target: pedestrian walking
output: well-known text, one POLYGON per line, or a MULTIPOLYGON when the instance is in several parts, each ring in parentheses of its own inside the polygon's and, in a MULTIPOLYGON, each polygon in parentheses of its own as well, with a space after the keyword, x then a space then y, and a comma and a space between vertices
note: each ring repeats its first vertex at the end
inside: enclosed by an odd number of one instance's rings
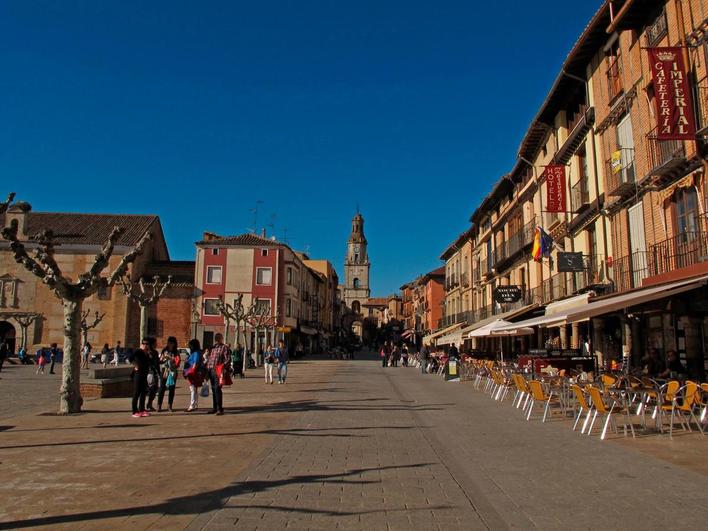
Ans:
POLYGON ((119 365, 120 357, 117 347, 113 349, 113 355, 112 360, 110 363, 111 366, 115 366, 116 367, 119 365))
POLYGON ((426 374, 427 372, 427 368, 429 357, 429 351, 428 346, 424 344, 419 354, 421 369, 421 373, 426 374))
POLYGON ((408 347, 404 344, 402 348, 402 366, 407 367, 408 367, 409 353, 408 347))
POLYGON ((117 341, 116 345, 114 349, 114 357, 113 357, 116 367, 120 362, 120 361, 124 354, 124 350, 122 346, 120 341, 117 341))
POLYGON ((132 408, 132 417, 146 417, 150 414, 145 410, 145 405, 148 387, 147 382, 149 367, 148 353, 150 350, 150 343, 147 337, 142 342, 140 348, 133 351, 129 357, 129 361, 133 364, 132 381, 133 385, 132 408))
POLYGON ((397 345, 393 345, 391 353, 391 365, 392 367, 396 367, 398 366, 398 362, 400 358, 400 351, 397 345))
POLYGON ((244 351, 242 346, 237 343, 235 349, 231 352, 233 376, 239 375, 242 379, 244 377, 243 368, 243 355, 244 351))
POLYGON ((55 374, 54 370, 56 361, 59 354, 57 343, 51 343, 49 352, 50 358, 50 368, 49 373, 51 374, 55 374))
POLYGON ((273 347, 269 344, 266 349, 263 360, 264 367, 265 373, 265 384, 273 384, 273 368, 275 361, 275 355, 273 347))
POLYGON ((158 396, 158 406, 157 411, 161 413, 164 398, 166 391, 168 394, 168 410, 172 413, 176 387, 177 371, 181 363, 181 359, 177 345, 177 340, 173 335, 167 338, 167 343, 160 355, 161 381, 158 396))
POLYGON ((106 368, 108 364, 110 353, 110 349, 108 345, 108 343, 105 343, 101 351, 101 361, 103 368, 106 368))
POLYGON ((81 368, 88 369, 89 363, 89 357, 92 349, 91 344, 87 341, 83 346, 81 352, 81 357, 82 361, 81 368))
POLYGON ((40 373, 45 374, 46 357, 45 356, 44 350, 41 346, 40 348, 36 354, 38 367, 36 373, 36 375, 40 373))
POLYGON ((188 412, 195 411, 198 407, 199 389, 203 382, 205 374, 205 366, 202 355, 200 344, 197 339, 191 339, 188 345, 190 353, 187 359, 184 363, 184 367, 183 372, 184 378, 188 380, 190 389, 190 402, 186 410, 188 412))
POLYGON ((382 347, 380 352, 380 356, 382 359, 382 367, 387 367, 389 362, 390 353, 391 353, 390 347, 388 341, 385 341, 382 347))
POLYGON ((218 332, 215 336, 215 345, 210 349, 207 364, 212 394, 213 407, 209 414, 223 415, 223 398, 222 385, 220 377, 220 373, 226 370, 230 370, 231 355, 227 346, 223 344, 223 335, 218 332))
POLYGON ((156 338, 148 337, 149 349, 147 352, 148 360, 148 371, 147 380, 148 390, 147 411, 154 412, 155 410, 153 403, 158 391, 161 386, 161 372, 160 368, 159 355, 156 349, 156 338))
POLYGON ((278 346, 275 350, 274 355, 277 361, 278 365, 277 373, 278 375, 279 384, 285 384, 287 376, 289 359, 289 355, 288 350, 283 340, 278 340, 278 346))
POLYGON ((2 372, 2 368, 5 361, 9 356, 10 352, 9 346, 7 341, 4 338, 0 343, 0 372, 2 372))

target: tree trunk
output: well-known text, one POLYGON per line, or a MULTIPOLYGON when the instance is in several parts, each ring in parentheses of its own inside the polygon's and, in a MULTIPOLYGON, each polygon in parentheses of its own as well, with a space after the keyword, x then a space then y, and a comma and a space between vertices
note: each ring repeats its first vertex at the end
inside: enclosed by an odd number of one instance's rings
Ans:
POLYGON ((146 305, 140 305, 140 336, 139 340, 141 341, 148 336, 148 313, 146 305))
MULTIPOLYGON (((225 319, 224 343, 224 344, 229 345, 229 335, 230 323, 230 319, 225 319)), ((237 335, 238 336, 238 332, 237 335)), ((238 337, 237 338, 238 341, 238 337)))
POLYGON ((63 300, 64 318, 64 341, 62 371, 62 384, 60 390, 60 399, 59 414, 79 413, 83 402, 80 392, 80 344, 81 330, 80 326, 82 303, 78 301, 63 300))
POLYGON ((28 328, 29 327, 20 325, 21 327, 21 348, 25 350, 26 352, 27 342, 28 328))

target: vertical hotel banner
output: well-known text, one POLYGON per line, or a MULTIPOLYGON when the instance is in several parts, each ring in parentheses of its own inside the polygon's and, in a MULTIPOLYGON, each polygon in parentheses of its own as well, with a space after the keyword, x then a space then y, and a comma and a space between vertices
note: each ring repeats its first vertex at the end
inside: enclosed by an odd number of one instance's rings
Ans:
POLYGON ((685 67, 682 49, 678 47, 658 47, 656 48, 648 48, 649 59, 652 71, 658 124, 657 135, 657 140, 695 140, 695 123, 689 83, 685 67))
POLYGON ((561 213, 566 211, 566 205, 565 166, 561 164, 547 165, 545 170, 546 178, 546 189, 547 193, 546 212, 552 212, 561 213))

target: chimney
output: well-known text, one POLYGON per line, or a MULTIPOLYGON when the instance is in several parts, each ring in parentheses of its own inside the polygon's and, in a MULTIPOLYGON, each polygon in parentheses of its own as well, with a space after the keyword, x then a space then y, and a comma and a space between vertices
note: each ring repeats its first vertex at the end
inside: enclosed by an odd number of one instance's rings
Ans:
POLYGON ((8 207, 5 216, 5 226, 10 227, 13 223, 17 223, 17 237, 20 241, 24 241, 28 240, 30 236, 28 233, 29 227, 28 218, 28 214, 31 210, 31 205, 26 202, 17 202, 8 207))
POLYGON ((265 239, 266 237, 266 229, 264 228, 262 228, 261 233, 261 237, 265 239))
POLYGON ((211 232, 204 232, 203 235, 203 241, 207 241, 206 242, 214 240, 219 238, 220 237, 216 234, 211 232))

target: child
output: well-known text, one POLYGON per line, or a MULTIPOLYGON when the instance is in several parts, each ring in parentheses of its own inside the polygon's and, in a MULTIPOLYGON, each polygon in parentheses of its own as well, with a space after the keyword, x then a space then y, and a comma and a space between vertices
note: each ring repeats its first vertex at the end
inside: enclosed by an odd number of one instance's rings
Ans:
POLYGON ((40 348, 37 353, 37 358, 38 368, 36 372, 36 375, 40 373, 45 374, 46 356, 45 358, 44 352, 42 348, 40 348))

